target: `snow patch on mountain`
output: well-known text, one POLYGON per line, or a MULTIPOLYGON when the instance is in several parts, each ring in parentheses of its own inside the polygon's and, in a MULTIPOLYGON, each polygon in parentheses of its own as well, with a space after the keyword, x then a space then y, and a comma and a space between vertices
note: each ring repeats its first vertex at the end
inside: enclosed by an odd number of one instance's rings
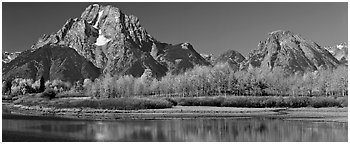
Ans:
POLYGON ((100 29, 99 31, 99 36, 96 40, 95 45, 100 46, 104 45, 110 41, 112 40, 110 38, 106 38, 102 33, 100 29))
POLYGON ((104 11, 104 10, 100 11, 98 14, 98 18, 94 26, 93 27, 97 29, 98 29, 98 25, 100 21, 102 15, 104 11))
POLYGON ((100 36, 96 39, 96 43, 94 43, 98 46, 100 46, 104 45, 110 41, 112 40, 107 38, 103 35, 98 35, 100 36))

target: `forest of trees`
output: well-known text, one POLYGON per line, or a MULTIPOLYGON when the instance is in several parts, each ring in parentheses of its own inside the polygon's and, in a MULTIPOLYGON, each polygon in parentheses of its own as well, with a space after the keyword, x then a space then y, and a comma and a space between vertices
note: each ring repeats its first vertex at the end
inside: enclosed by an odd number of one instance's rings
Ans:
POLYGON ((84 80, 84 87, 93 97, 104 97, 108 98, 113 97, 121 97, 147 95, 174 96, 192 97, 201 96, 230 95, 240 95, 263 96, 269 95, 288 96, 316 96, 320 95, 325 96, 343 96, 347 95, 347 67, 339 67, 333 70, 323 70, 315 72, 309 72, 302 74, 287 75, 282 69, 276 68, 270 72, 264 71, 260 69, 252 69, 248 71, 234 71, 226 65, 217 65, 214 67, 198 66, 191 70, 179 75, 168 74, 164 77, 160 79, 152 78, 152 72, 146 69, 144 73, 140 78, 135 78, 131 76, 114 77, 107 75, 101 79, 98 79, 93 82, 89 80, 84 80))
MULTIPOLYGON (((190 70, 178 75, 169 74, 159 79, 152 77, 152 73, 148 68, 139 79, 128 75, 119 77, 108 75, 94 80, 86 79, 83 81, 72 84, 68 82, 64 82, 59 80, 50 81, 46 81, 45 86, 47 88, 53 89, 58 92, 65 92, 67 91, 84 93, 86 95, 98 98, 114 98, 136 96, 147 96, 151 95, 168 97, 166 96, 196 97, 200 96, 233 95, 244 96, 242 95, 258 96, 345 96, 348 94, 347 87, 347 67, 343 66, 332 70, 323 70, 312 72, 293 74, 287 74, 282 68, 274 68, 273 71, 265 71, 257 68, 246 71, 233 71, 228 65, 220 64, 213 67, 205 66, 197 66, 190 70)), ((35 81, 23 79, 15 79, 11 84, 11 94, 22 94, 34 92, 40 87, 40 80, 35 81)))

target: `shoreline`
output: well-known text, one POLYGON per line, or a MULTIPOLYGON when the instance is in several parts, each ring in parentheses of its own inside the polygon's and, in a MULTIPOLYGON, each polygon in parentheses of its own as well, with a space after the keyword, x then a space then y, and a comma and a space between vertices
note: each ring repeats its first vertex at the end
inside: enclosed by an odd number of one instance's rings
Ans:
POLYGON ((85 109, 71 108, 58 109, 50 108, 46 108, 35 106, 26 106, 2 103, 3 113, 3 119, 5 114, 5 118, 9 118, 6 115, 16 115, 40 117, 55 117, 60 119, 83 120, 104 120, 108 121, 115 120, 151 120, 174 119, 185 119, 208 118, 212 119, 219 118, 246 118, 244 117, 253 118, 277 118, 285 120, 303 120, 327 122, 348 122, 348 107, 340 108, 336 107, 318 108, 304 107, 306 108, 248 108, 226 107, 191 106, 175 106, 171 108, 163 109, 153 109, 131 110, 113 110, 95 109, 89 108, 85 109))

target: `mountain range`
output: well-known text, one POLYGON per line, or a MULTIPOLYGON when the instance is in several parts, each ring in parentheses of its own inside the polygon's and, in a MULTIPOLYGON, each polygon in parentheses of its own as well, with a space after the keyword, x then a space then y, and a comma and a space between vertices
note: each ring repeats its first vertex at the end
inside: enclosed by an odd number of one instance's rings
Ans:
POLYGON ((324 48, 326 49, 342 64, 343 64, 347 65, 348 57, 348 50, 347 43, 342 43, 335 46, 331 46, 327 47, 324 48))
POLYGON ((197 65, 208 66, 214 65, 220 63, 228 63, 230 67, 236 70, 243 70, 258 67, 269 70, 279 67, 291 72, 299 72, 312 71, 325 68, 333 68, 347 61, 347 45, 345 57, 345 47, 338 51, 339 47, 333 48, 324 48, 315 43, 289 31, 278 30, 270 33, 264 41, 260 42, 257 49, 251 52, 247 58, 235 50, 230 50, 215 58, 211 55, 199 54, 190 43, 186 42, 178 44, 171 44, 158 41, 145 30, 136 16, 124 14, 120 9, 109 5, 105 6, 94 4, 88 6, 83 12, 79 18, 70 18, 66 22, 57 32, 49 35, 44 34, 31 48, 23 52, 13 54, 7 53, 3 53, 3 80, 9 80, 20 77, 25 78, 30 78, 36 80, 43 76, 47 80, 59 79, 72 82, 88 78, 93 79, 105 74, 109 74, 118 76, 127 75, 131 75, 137 77, 141 76, 146 69, 151 70, 153 76, 159 78, 163 76, 167 73, 178 74, 192 68, 197 65))

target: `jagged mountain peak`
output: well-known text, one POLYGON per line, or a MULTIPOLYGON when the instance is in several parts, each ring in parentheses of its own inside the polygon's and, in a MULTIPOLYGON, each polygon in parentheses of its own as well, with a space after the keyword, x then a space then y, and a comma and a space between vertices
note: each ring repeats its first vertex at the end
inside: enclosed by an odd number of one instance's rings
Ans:
POLYGON ((110 5, 104 6, 96 4, 92 4, 87 7, 82 14, 80 18, 72 18, 68 19, 61 29, 57 32, 53 34, 49 35, 45 35, 41 38, 31 48, 38 48, 50 43, 62 45, 69 46, 73 48, 78 49, 76 45, 72 44, 71 38, 69 37, 81 34, 85 34, 83 39, 74 40, 80 42, 80 43, 100 46, 102 45, 106 45, 109 41, 121 39, 128 39, 132 40, 134 44, 138 45, 139 47, 143 47, 145 42, 152 42, 156 41, 140 24, 139 20, 136 16, 132 15, 126 15, 118 8, 110 5))
POLYGON ((153 41, 154 38, 149 35, 146 31, 141 25, 138 18, 136 16, 132 15, 127 15, 122 12, 119 8, 111 6, 111 5, 104 6, 96 4, 95 4, 88 6, 82 14, 81 19, 85 20, 91 25, 95 28, 101 30, 103 34, 111 35, 110 33, 116 32, 120 32, 125 34, 126 36, 131 38, 134 40, 138 39, 139 41, 138 42, 145 40, 153 41), (116 31, 109 32, 111 28, 116 28, 116 31), (110 23, 112 27, 108 27, 108 23, 110 23))
POLYGON ((302 42, 307 41, 310 43, 313 43, 314 45, 318 45, 317 44, 307 39, 299 34, 293 32, 289 30, 275 30, 277 31, 270 32, 268 35, 267 40, 272 41, 278 41, 282 43, 284 42, 282 41, 292 41, 298 43, 302 42))
MULTIPOLYGON (((61 29, 57 33, 49 35, 50 36, 44 35, 32 48, 39 48, 48 44, 60 45, 70 47, 76 50, 81 55, 88 59, 98 68, 107 68, 103 71, 115 73, 115 71, 120 72, 127 72, 117 68, 114 68, 119 65, 117 61, 132 62, 132 60, 129 61, 124 58, 116 59, 119 57, 130 56, 126 59, 140 59, 143 52, 150 52, 152 44, 157 41, 153 37, 149 35, 143 27, 141 27, 139 20, 136 16, 131 15, 129 16, 125 14, 118 8, 110 5, 104 6, 96 4, 91 4, 82 13, 80 18, 68 19, 61 29)), ((135 73, 131 72, 133 75, 138 76, 139 71, 135 73)), ((146 66, 142 67, 146 69, 146 66)))
POLYGON ((250 53, 247 62, 245 63, 244 68, 253 67, 261 67, 264 69, 271 70, 275 67, 281 67, 291 72, 295 72, 300 71, 300 72, 309 71, 313 71, 322 68, 332 68, 338 65, 339 61, 337 60, 326 50, 310 40, 308 40, 301 36, 290 31, 279 30, 277 31, 271 32, 265 40, 260 42, 257 49, 250 53))
POLYGON ((294 33, 289 30, 275 30, 277 31, 273 31, 268 34, 270 35, 294 35, 294 33))
POLYGON ((141 76, 145 69, 150 69, 157 78, 165 75, 169 71, 173 73, 178 73, 194 67, 196 65, 210 65, 207 61, 198 54, 190 43, 182 43, 174 45, 160 42, 154 38, 141 26, 141 22, 136 16, 123 13, 119 8, 109 5, 105 6, 97 4, 91 4, 84 10, 79 18, 69 18, 57 32, 49 35, 43 35, 32 47, 31 53, 45 46, 50 46, 56 48, 64 47, 74 49, 80 55, 92 63, 96 67, 102 71, 102 75, 108 73, 112 75, 130 75, 138 77, 141 76))

